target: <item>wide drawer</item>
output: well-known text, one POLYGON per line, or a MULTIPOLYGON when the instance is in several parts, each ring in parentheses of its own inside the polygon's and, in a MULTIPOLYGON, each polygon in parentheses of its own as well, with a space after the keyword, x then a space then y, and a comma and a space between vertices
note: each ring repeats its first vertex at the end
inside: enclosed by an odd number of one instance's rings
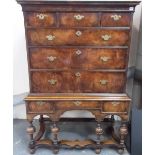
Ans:
POLYGON ((25 20, 26 26, 33 27, 44 27, 48 26, 55 27, 56 25, 56 13, 35 13, 29 12, 31 13, 26 13, 25 16, 25 20))
POLYGON ((127 60, 127 49, 101 49, 93 48, 95 49, 81 48, 31 48, 30 51, 30 64, 31 68, 42 69, 50 68, 53 69, 63 69, 70 68, 75 69, 73 68, 94 69, 122 69, 126 68, 127 60))
POLYGON ((101 20, 101 26, 105 26, 116 27, 122 27, 120 26, 126 27, 128 26, 129 28, 131 21, 132 15, 128 13, 102 13, 101 20))
POLYGON ((35 71, 31 72, 31 83, 32 87, 31 88, 31 92, 36 93, 59 93, 78 92, 94 92, 99 93, 97 92, 106 93, 120 93, 124 91, 125 81, 125 72, 111 72, 83 71, 55 71, 51 72, 45 71, 35 71))
POLYGON ((60 22, 60 26, 69 27, 81 27, 79 26, 86 27, 95 26, 99 26, 100 22, 98 17, 98 13, 80 13, 82 12, 78 13, 79 12, 75 13, 77 12, 73 13, 60 13, 59 16, 60 22))
POLYGON ((129 103, 131 102, 127 102, 121 101, 123 102, 119 101, 112 101, 108 102, 102 102, 101 106, 102 106, 101 110, 102 108, 102 112, 128 112, 129 110, 129 103))
POLYGON ((31 45, 102 45, 109 46, 107 45, 116 46, 128 46, 129 36, 129 30, 113 30, 93 29, 76 29, 78 30, 72 29, 65 29, 67 30, 61 29, 30 29, 27 31, 28 37, 28 44, 31 45))

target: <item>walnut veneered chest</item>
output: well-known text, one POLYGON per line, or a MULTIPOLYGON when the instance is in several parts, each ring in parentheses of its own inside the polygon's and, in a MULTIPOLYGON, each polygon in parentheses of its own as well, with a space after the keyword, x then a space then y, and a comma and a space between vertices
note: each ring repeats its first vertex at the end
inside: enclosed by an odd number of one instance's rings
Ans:
POLYGON ((125 149, 124 140, 127 134, 127 127, 125 124, 129 118, 130 102, 131 100, 126 93, 127 72, 132 30, 132 21, 134 9, 138 2, 132 1, 121 2, 103 1, 100 2, 96 1, 89 2, 75 1, 63 1, 41 0, 17 0, 22 6, 24 16, 27 47, 27 53, 29 69, 30 89, 30 94, 25 98, 26 102, 27 116, 30 126, 27 130, 31 140, 29 146, 31 154, 33 153, 37 147, 46 145, 54 150, 54 153, 57 153, 60 147, 92 147, 96 149, 96 153, 100 153, 101 147, 108 145, 113 145, 118 147, 121 151, 125 149), (63 113, 71 110, 88 110, 94 115, 97 122, 96 132, 97 136, 96 141, 88 140, 82 142, 78 141, 71 142, 69 141, 59 141, 57 136, 59 130, 57 126, 57 123, 63 113), (110 116, 110 121, 114 121, 114 115, 120 116, 122 120, 122 125, 120 128, 120 132, 119 141, 112 140, 108 142, 100 140, 103 133, 100 123, 105 117, 110 116), (54 138, 53 140, 46 140, 41 138, 45 130, 44 119, 44 115, 49 116, 53 123, 52 131, 54 138), (36 137, 33 137, 35 129, 32 123, 33 118, 38 115, 40 116, 40 129, 36 137))

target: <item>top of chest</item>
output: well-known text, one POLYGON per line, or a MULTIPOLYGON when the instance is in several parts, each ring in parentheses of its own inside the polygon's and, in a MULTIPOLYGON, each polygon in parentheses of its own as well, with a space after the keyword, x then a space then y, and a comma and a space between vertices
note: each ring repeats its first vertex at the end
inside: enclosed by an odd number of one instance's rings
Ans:
POLYGON ((57 1, 53 0, 17 0, 18 3, 22 5, 23 11, 36 11, 34 12, 42 11, 46 12, 57 11, 61 12, 65 11, 69 12, 74 11, 93 11, 114 12, 112 11, 119 12, 134 12, 135 6, 140 2, 138 1, 72 1, 68 0, 64 1, 58 0, 57 1))

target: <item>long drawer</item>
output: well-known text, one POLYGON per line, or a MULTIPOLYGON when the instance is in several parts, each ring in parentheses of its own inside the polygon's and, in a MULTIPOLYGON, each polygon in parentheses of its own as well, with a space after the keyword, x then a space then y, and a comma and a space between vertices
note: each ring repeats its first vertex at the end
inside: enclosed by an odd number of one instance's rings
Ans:
POLYGON ((120 93, 124 91, 125 81, 125 72, 113 72, 93 71, 77 71, 73 70, 75 71, 52 71, 54 72, 46 71, 35 71, 31 72, 31 83, 32 87, 31 88, 31 92, 36 93, 61 93, 82 92, 89 93, 93 92, 100 93, 120 93))
POLYGON ((128 46, 129 40, 129 30, 113 30, 93 29, 29 29, 27 30, 28 44, 31 45, 68 45, 94 45, 113 46, 128 46))
POLYGON ((36 69, 49 69, 47 68, 54 69, 77 69, 75 68, 82 69, 125 69, 126 67, 127 61, 126 63, 127 57, 127 49, 100 49, 94 48, 96 49, 82 48, 31 48, 30 51, 30 67, 36 69))

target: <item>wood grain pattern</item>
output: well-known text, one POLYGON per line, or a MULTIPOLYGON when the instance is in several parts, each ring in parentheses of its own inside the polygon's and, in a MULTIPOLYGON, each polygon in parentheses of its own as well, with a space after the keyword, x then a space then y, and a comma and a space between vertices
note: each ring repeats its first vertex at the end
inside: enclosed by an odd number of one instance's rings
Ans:
POLYGON ((33 27, 45 27, 49 26, 54 27, 56 26, 56 13, 50 13, 39 12, 35 13, 26 13, 25 18, 25 20, 26 26, 33 27))
POLYGON ((114 93, 123 92, 125 84, 125 73, 120 73, 92 72, 82 72, 84 71, 79 72, 75 71, 69 72, 70 71, 58 72, 48 72, 44 71, 46 72, 35 72, 31 73, 32 77, 32 92, 34 93, 38 92, 39 93, 63 93, 67 92, 70 93, 74 92, 75 93, 79 92, 88 93, 88 92, 91 93, 95 92, 98 93, 104 92, 105 93, 114 93), (57 81, 54 83, 56 84, 51 85, 48 81, 52 79, 57 81), (101 85, 101 80, 105 80, 107 81, 106 84, 101 85), (79 75, 77 78, 76 73, 80 73, 80 77, 79 75))
POLYGON ((130 23, 132 18, 132 14, 128 13, 102 13, 101 20, 101 25, 104 26, 118 27, 120 26, 124 27, 122 26, 126 27, 124 26, 130 26, 130 23), (113 20, 115 19, 111 17, 116 15, 117 16, 121 16, 120 17, 118 20, 113 20))
POLYGON ((30 64, 31 68, 38 69, 45 69, 49 68, 54 69, 124 69, 126 68, 127 50, 128 49, 97 49, 77 48, 31 48, 30 51, 30 64), (48 57, 52 57, 56 58, 52 61, 49 61, 48 57), (102 58, 104 59, 102 61, 101 57, 102 58))
POLYGON ((59 16, 60 22, 60 26, 69 27, 78 27, 82 26, 83 28, 83 26, 87 27, 94 26, 99 26, 100 22, 99 21, 98 14, 96 13, 91 13, 76 12, 72 13, 60 13, 59 16), (75 20, 77 19, 73 16, 77 16, 78 15, 82 16, 84 17, 80 20, 75 20))
POLYGON ((114 101, 112 102, 103 102, 102 105, 102 112, 119 112, 117 113, 122 112, 128 112, 129 108, 129 102, 118 102, 114 101))
POLYGON ((107 45, 118 46, 127 46, 129 41, 129 31, 127 30, 108 30, 94 29, 89 30, 76 29, 78 30, 72 29, 65 29, 67 30, 61 29, 42 29, 30 30, 29 28, 28 33, 28 41, 29 45, 102 45, 109 46, 107 45), (110 35, 111 37, 110 39, 106 41, 102 39, 103 34, 104 35, 110 35), (48 40, 46 37, 50 35, 55 36, 55 39, 51 40, 48 40), (76 34, 77 30, 81 32, 81 36, 78 37, 76 34))

